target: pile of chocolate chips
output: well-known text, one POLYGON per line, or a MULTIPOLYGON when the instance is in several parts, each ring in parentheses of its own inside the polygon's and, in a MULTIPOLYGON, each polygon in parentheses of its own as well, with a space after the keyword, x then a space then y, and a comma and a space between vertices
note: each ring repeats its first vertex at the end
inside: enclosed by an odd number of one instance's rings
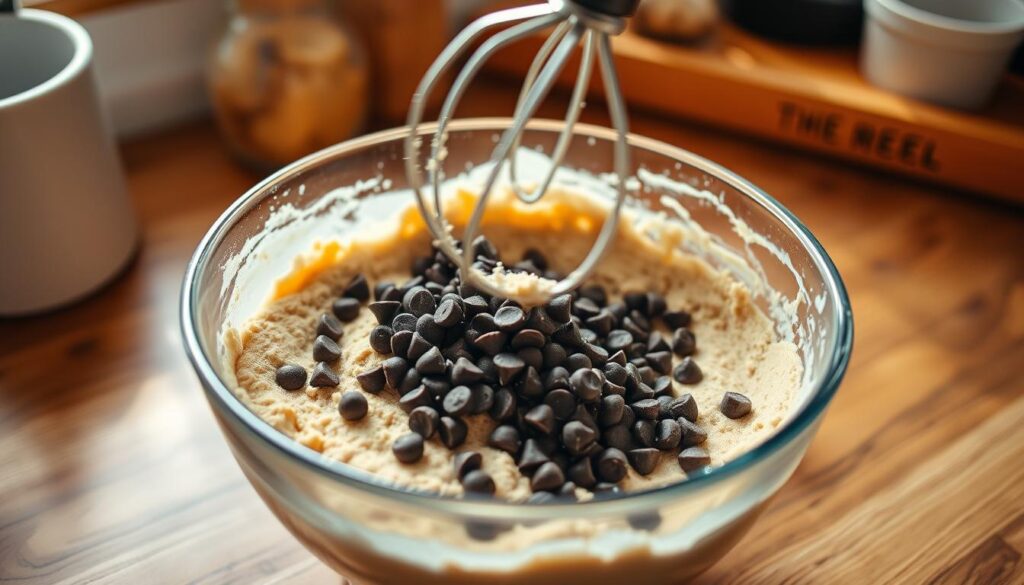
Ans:
MULTIPOLYGON (((369 334, 370 347, 387 357, 381 365, 356 376, 365 392, 395 391, 409 418, 410 432, 393 443, 393 454, 402 463, 413 463, 422 457, 424 441, 436 437, 453 450, 467 439, 466 416, 485 414, 497 423, 487 444, 513 455, 521 472, 529 477, 534 501, 546 501, 556 494, 571 495, 577 487, 599 492, 614 492, 630 466, 643 476, 655 470, 662 452, 680 449, 676 460, 687 473, 710 464, 708 452, 700 446, 708 436, 696 423, 699 406, 690 394, 673 398, 671 378, 683 384, 696 384, 703 374, 691 355, 697 350, 688 312, 668 309, 664 297, 654 292, 636 292, 610 304, 604 288, 592 284, 551 300, 547 305, 526 310, 514 300, 492 297, 462 283, 456 267, 438 250, 413 262, 413 278, 402 285, 383 281, 374 285, 374 301, 368 305, 379 323, 369 334), (658 320, 673 332, 668 338, 653 328, 658 320)), ((455 457, 456 472, 468 494, 494 494, 494 480, 482 470, 480 453, 464 452, 455 457)), ((482 236, 474 241, 475 267, 489 273, 501 262, 496 248, 482 236)), ((557 279, 540 252, 533 250, 511 269, 557 279)), ((750 412, 750 401, 740 394, 727 393, 720 407, 726 415, 737 419, 750 412)), ((346 419, 361 418, 366 408, 347 392, 338 407, 346 419)), ((364 294, 352 295, 346 290, 344 298, 364 299, 364 294)))

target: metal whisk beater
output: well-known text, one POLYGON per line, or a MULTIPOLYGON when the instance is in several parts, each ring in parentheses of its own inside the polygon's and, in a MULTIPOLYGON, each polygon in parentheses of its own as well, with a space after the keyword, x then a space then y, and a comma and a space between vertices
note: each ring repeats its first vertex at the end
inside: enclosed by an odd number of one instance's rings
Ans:
POLYGON ((460 32, 435 60, 419 84, 411 102, 408 118, 409 132, 405 140, 406 172, 422 215, 439 248, 458 266, 464 282, 491 295, 514 298, 516 294, 498 287, 472 266, 474 260, 472 242, 478 235, 486 204, 501 171, 507 161, 513 192, 524 203, 535 203, 545 194, 568 149, 594 66, 595 54, 600 67, 609 113, 617 138, 613 151, 614 171, 617 176, 617 196, 592 248, 579 266, 547 291, 543 300, 573 290, 590 274, 609 246, 615 234, 622 204, 626 196, 626 180, 630 165, 627 143, 628 125, 626 110, 610 46, 610 37, 621 33, 640 0, 552 0, 547 4, 525 6, 499 11, 479 18, 460 32), (443 212, 440 184, 442 180, 446 133, 449 121, 470 82, 489 58, 502 47, 548 28, 554 28, 531 64, 518 98, 511 126, 503 133, 492 154, 493 164, 464 233, 460 251, 449 234, 443 212), (582 43, 582 57, 563 127, 551 157, 552 165, 543 182, 531 192, 517 182, 515 155, 528 122, 550 90, 567 62, 582 43), (432 197, 428 198, 419 156, 420 140, 418 133, 426 98, 444 74, 482 34, 501 26, 508 26, 482 43, 469 59, 455 80, 443 104, 432 140, 426 166, 432 197))

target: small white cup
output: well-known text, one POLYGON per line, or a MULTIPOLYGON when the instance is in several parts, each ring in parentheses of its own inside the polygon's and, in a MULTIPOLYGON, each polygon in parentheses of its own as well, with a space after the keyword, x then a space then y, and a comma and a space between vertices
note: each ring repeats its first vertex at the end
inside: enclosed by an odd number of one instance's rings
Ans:
POLYGON ((1014 48, 1024 37, 1024 3, 1020 0, 864 0, 866 15, 861 56, 861 73, 874 85, 897 93, 943 105, 967 109, 979 108, 986 104, 1005 70, 1007 62, 1014 48))
MULTIPOLYGON (((85 29, 69 18, 43 11, 28 9, 0 14, 0 316, 24 315, 56 307, 85 296, 113 278, 133 255, 138 234, 112 132, 101 110, 92 63, 92 43, 85 29)), ((0 0, 0 9, 13 7, 9 1, 0 0)))

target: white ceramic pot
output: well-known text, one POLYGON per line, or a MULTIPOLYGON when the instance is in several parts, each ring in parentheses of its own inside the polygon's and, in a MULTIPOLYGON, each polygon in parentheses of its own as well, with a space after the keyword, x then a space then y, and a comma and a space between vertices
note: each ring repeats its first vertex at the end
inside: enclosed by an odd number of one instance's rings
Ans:
POLYGON ((101 108, 93 69, 92 44, 86 31, 73 20, 50 12, 26 9, 16 13, 0 13, 0 316, 21 315, 43 311, 78 299, 110 280, 131 259, 137 240, 137 227, 127 194, 113 135, 101 108))
POLYGON ((1024 37, 1024 0, 864 0, 866 15, 861 56, 861 72, 872 84, 897 93, 943 105, 968 109, 978 108, 986 104, 1003 73, 1011 53, 1024 37))

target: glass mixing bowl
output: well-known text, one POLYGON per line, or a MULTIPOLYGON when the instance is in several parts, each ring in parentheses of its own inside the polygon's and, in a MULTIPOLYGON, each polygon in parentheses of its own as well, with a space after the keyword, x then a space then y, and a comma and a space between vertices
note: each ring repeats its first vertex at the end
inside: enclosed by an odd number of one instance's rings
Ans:
MULTIPOLYGON (((680 245, 745 283, 776 326, 778 336, 795 342, 806 367, 797 408, 769 439, 736 459, 683 482, 644 492, 605 496, 579 503, 515 504, 501 501, 453 499, 392 487, 359 470, 323 456, 284 436, 247 409, 234 393, 233 365, 225 352, 225 331, 238 327, 259 309, 276 280, 287 272, 294 257, 319 241, 346 237, 369 222, 388 217, 413 201, 404 174, 402 142, 406 129, 393 129, 340 144, 293 163, 252 188, 225 211, 201 242, 187 269, 182 295, 181 320, 186 348, 217 420, 241 468, 265 502, 297 538, 319 558, 356 584, 587 583, 677 583, 708 568, 735 544, 800 462, 847 368, 852 342, 851 306, 835 266, 809 230, 775 200, 730 171, 682 149, 639 136, 629 138, 633 169, 628 206, 653 212, 686 227, 689 236, 680 245)), ((613 197, 612 154, 615 134, 605 128, 579 125, 564 162, 577 181, 608 198, 613 197)), ((479 119, 454 122, 449 131, 446 168, 470 172, 486 164, 499 133, 510 125, 508 119, 479 119)), ((562 122, 534 121, 525 134, 523 155, 536 157, 554 147, 562 122)))

